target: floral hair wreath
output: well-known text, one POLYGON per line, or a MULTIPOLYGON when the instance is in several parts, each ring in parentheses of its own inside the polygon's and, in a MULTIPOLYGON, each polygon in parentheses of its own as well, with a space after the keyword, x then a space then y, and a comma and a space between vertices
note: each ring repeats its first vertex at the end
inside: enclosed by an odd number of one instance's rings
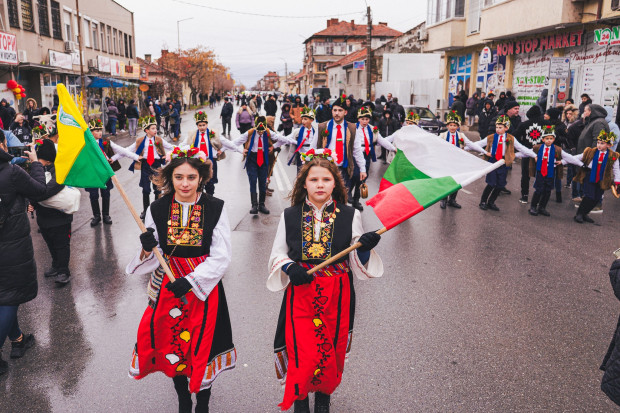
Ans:
POLYGON ((205 163, 207 157, 205 153, 199 150, 199 148, 195 148, 182 149, 176 146, 170 155, 170 159, 183 158, 191 158, 198 159, 205 163))
POLYGON ((315 158, 321 158, 326 159, 331 162, 334 162, 334 158, 333 158, 331 149, 327 149, 317 150, 311 149, 304 153, 300 153, 301 160, 303 164, 310 161, 315 158))

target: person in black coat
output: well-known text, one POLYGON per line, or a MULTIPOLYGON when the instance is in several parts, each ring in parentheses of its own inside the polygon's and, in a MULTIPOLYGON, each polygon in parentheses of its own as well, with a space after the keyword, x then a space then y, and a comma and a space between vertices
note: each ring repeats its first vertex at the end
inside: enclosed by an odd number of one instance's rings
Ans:
POLYGON ((358 109, 357 102, 351 96, 347 98, 346 98, 345 102, 347 114, 345 116, 345 121, 354 124, 358 123, 357 122, 357 113, 358 109))
MULTIPOLYGON (((465 119, 465 113, 466 107, 465 102, 461 100, 463 96, 459 95, 458 96, 454 98, 454 101, 451 107, 451 110, 457 114, 461 119, 465 119)), ((495 124, 493 124, 493 127, 495 127, 495 124)))
MULTIPOLYGON (((516 130, 514 135, 518 142, 530 149, 537 145, 542 143, 543 126, 550 124, 544 119, 542 110, 539 106, 535 105, 528 109, 526 113, 527 120, 521 123, 516 130)), ((530 176, 530 172, 529 168, 530 162, 534 162, 529 157, 521 158, 521 197, 518 202, 528 204, 530 176)))
POLYGON ((579 117, 580 115, 580 118, 584 111, 586 106, 591 104, 593 103, 591 99, 588 94, 585 93, 581 95, 581 103, 579 106, 579 117))
MULTIPOLYGON (((620 406, 620 317, 607 352, 600 367, 604 372, 601 383, 601 390, 616 404, 620 406)), ((613 263, 609 271, 610 282, 612 286, 614 294, 619 301, 620 299, 620 259, 616 259, 613 263)))
POLYGON ((390 109, 392 113, 392 117, 397 123, 398 121, 398 129, 405 122, 406 114, 403 106, 399 104, 398 98, 394 97, 391 104, 390 105, 390 109))
MULTIPOLYGON (((390 109, 386 108, 383 111, 382 117, 378 120, 377 126, 379 130, 380 135, 385 138, 393 134, 396 130, 400 129, 401 125, 397 120, 392 117, 392 113, 390 109)), ((381 154, 379 157, 385 164, 387 161, 387 155, 388 151, 381 146, 381 154)))
POLYGON ((10 127, 14 119, 16 114, 15 110, 11 107, 9 103, 5 98, 0 101, 0 119, 1 119, 5 129, 10 127))
POLYGON ((71 224, 74 216, 52 208, 46 207, 38 203, 48 199, 63 190, 65 186, 57 183, 56 178, 54 163, 56 156, 56 150, 53 142, 48 139, 44 139, 42 144, 37 146, 37 156, 44 167, 46 172, 50 172, 51 178, 47 184, 45 193, 41 196, 35 196, 30 198, 33 203, 32 207, 36 210, 37 222, 44 240, 47 245, 52 257, 52 268, 44 273, 45 277, 56 277, 55 282, 60 285, 65 285, 69 283, 71 274, 69 269, 70 251, 71 224))
MULTIPOLYGON (((26 198, 44 195, 46 188, 44 170, 34 151, 27 154, 31 162, 30 175, 17 165, 11 165, 12 156, 8 154, 5 135, 0 131, 0 295, 0 351, 7 337, 12 341, 11 358, 23 357, 25 351, 34 344, 34 336, 30 334, 23 334, 19 327, 17 315, 19 306, 35 298, 38 290, 36 265, 31 237, 29 220, 26 213, 26 198)), ((0 355, 0 376, 8 371, 8 364, 0 355)))
POLYGON ((125 103, 123 99, 119 99, 117 107, 118 113, 118 122, 119 128, 123 133, 125 130, 125 128, 127 116, 127 111, 125 103))
MULTIPOLYGON (((226 131, 228 130, 228 136, 230 136, 231 128, 231 122, 234 110, 232 103, 230 103, 228 97, 224 97, 225 102, 222 108, 220 116, 222 122, 223 128, 222 135, 226 135, 226 131)), ((264 105, 267 106, 267 103, 264 105)))
POLYGON ((497 111, 494 105, 492 100, 486 99, 483 105, 481 110, 478 114, 478 130, 480 133, 480 138, 483 139, 487 135, 486 133, 489 129, 490 122, 497 116, 497 111))
POLYGON ((269 95, 269 96, 265 103, 264 104, 264 108, 266 116, 271 116, 275 117, 277 112, 277 103, 274 95, 269 95))
POLYGON ((316 109, 316 122, 321 123, 326 122, 332 119, 332 110, 331 106, 329 102, 330 101, 329 97, 325 97, 322 103, 320 103, 316 109))

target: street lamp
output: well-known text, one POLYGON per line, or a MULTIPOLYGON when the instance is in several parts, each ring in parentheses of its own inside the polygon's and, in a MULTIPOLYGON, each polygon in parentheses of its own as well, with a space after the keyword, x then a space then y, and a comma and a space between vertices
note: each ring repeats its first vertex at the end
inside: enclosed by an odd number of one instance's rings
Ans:
POLYGON ((180 52, 180 36, 179 31, 180 33, 179 24, 179 23, 185 21, 193 19, 193 17, 189 17, 191 18, 187 18, 180 20, 177 21, 177 32, 178 48, 179 54, 180 52))

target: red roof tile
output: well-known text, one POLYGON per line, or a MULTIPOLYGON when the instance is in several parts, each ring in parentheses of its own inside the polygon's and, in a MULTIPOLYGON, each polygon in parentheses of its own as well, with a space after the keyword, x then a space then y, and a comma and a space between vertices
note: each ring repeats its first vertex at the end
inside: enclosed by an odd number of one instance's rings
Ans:
MULTIPOLYGON (((337 23, 331 23, 327 28, 315 33, 304 42, 307 42, 314 37, 328 37, 326 36, 334 37, 341 36, 366 37, 367 25, 365 24, 356 24, 344 21, 340 21, 337 23)), ((402 35, 403 33, 387 26, 380 24, 372 26, 372 37, 396 37, 402 35)))
POLYGON ((366 47, 361 49, 348 55, 335 62, 328 64, 327 67, 344 66, 351 63, 355 61, 364 60, 366 57, 367 51, 366 47))

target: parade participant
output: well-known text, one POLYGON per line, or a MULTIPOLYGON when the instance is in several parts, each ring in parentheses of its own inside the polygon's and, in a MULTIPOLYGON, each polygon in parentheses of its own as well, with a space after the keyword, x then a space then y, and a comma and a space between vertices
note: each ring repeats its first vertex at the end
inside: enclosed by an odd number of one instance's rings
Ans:
POLYGON ((147 231, 140 235, 142 247, 125 269, 128 274, 143 275, 152 273, 148 288, 149 303, 140 322, 129 372, 132 378, 141 379, 151 373, 162 372, 172 379, 178 396, 179 412, 192 412, 191 393, 196 393, 196 412, 207 412, 213 382, 221 372, 235 367, 236 356, 225 292, 221 280, 231 261, 230 227, 223 201, 202 193, 202 187, 209 181, 211 173, 210 162, 196 147, 183 152, 177 148, 172 154, 170 163, 159 172, 155 181, 165 194, 147 209, 145 220, 147 231), (168 280, 152 249, 157 247, 165 256, 176 279, 173 283, 168 280))
POLYGON ((536 157, 535 153, 515 140, 513 135, 506 133, 510 127, 510 121, 509 117, 505 115, 500 115, 496 121, 496 133, 488 136, 475 144, 486 149, 485 159, 492 164, 503 159, 505 163, 485 176, 487 185, 483 191, 479 207, 483 210, 490 209, 494 211, 499 211, 499 208, 494 204, 500 192, 507 185, 507 168, 511 166, 515 158, 515 149, 531 157, 536 157))
POLYGON ((237 147, 236 150, 244 155, 245 165, 250 185, 251 202, 251 206, 250 214, 258 214, 258 212, 265 214, 269 214, 270 212, 265 205, 267 186, 267 180, 270 168, 270 163, 274 161, 268 156, 273 152, 274 146, 274 141, 283 139, 283 137, 267 129, 265 116, 257 116, 255 123, 255 128, 250 129, 232 142, 237 147), (258 198, 256 189, 257 181, 259 190, 258 198), (238 146, 243 144, 243 148, 238 146))
POLYGON ((420 115, 412 111, 411 111, 406 114, 405 120, 405 124, 410 126, 411 125, 418 125, 420 121, 420 115))
POLYGON ((157 131, 156 121, 155 117, 149 116, 140 119, 140 127, 145 132, 145 136, 136 140, 135 144, 126 149, 132 148, 139 157, 139 161, 132 163, 129 170, 133 172, 135 168, 140 169, 141 175, 139 185, 142 189, 143 197, 143 211, 140 216, 143 220, 150 202, 151 185, 152 185, 156 200, 161 192, 155 185, 151 183, 151 177, 156 169, 162 166, 165 160, 166 150, 171 151, 175 148, 171 144, 156 135, 157 131))
MULTIPOLYGON (((514 134, 517 141, 526 147, 532 149, 534 146, 542 144, 542 135, 544 126, 550 124, 544 119, 541 107, 534 105, 527 110, 526 114, 527 120, 520 123, 514 134)), ((518 202, 528 204, 530 178, 530 164, 532 161, 529 157, 521 158, 521 197, 518 202)))
POLYGON ((225 139, 220 140, 215 131, 208 130, 208 116, 204 111, 199 111, 194 114, 194 118, 197 126, 197 129, 189 133, 183 145, 198 149, 207 155, 212 164, 212 178, 205 184, 204 189, 207 194, 213 195, 215 190, 215 184, 218 183, 217 174, 217 161, 224 159, 225 155, 221 150, 225 143, 229 149, 235 150, 236 148, 229 140, 225 139))
POLYGON ((351 183, 358 179, 362 181, 366 179, 365 160, 361 146, 355 144, 356 131, 354 123, 344 121, 347 113, 346 106, 347 97, 343 95, 334 101, 332 105, 332 119, 326 122, 320 123, 318 126, 319 137, 317 141, 317 148, 323 148, 330 149, 334 157, 334 162, 340 169, 345 185, 350 193, 354 186, 351 183))
POLYGON ((612 132, 608 132, 601 130, 597 139, 597 143, 595 148, 586 148, 583 153, 574 157, 581 160, 584 166, 578 172, 573 181, 583 184, 584 196, 575 215, 574 220, 579 223, 588 222, 595 223, 588 215, 593 208, 602 200, 603 193, 614 185, 620 186, 620 171, 619 160, 620 154, 610 149, 614 141, 618 137, 612 132))
POLYGON ((352 276, 362 279, 381 277, 383 273, 383 262, 373 249, 379 242, 381 236, 373 232, 364 233, 360 213, 346 204, 348 193, 338 168, 331 159, 331 151, 325 149, 321 155, 303 155, 306 162, 299 173, 291 194, 291 206, 282 213, 270 257, 267 288, 273 292, 285 289, 274 342, 276 373, 281 382, 286 382, 281 409, 286 411, 293 403, 295 412, 310 412, 308 393, 315 392, 315 412, 329 412, 330 396, 340 384, 346 356, 350 350, 355 309, 355 293, 352 276), (363 245, 335 263, 311 275, 307 271, 359 241, 363 245))
POLYGON ((554 144, 555 140, 555 127, 552 125, 545 125, 542 129, 542 144, 538 144, 533 147, 533 152, 537 154, 537 160, 529 162, 529 171, 530 177, 535 177, 534 186, 535 191, 532 198, 529 214, 535 216, 539 215, 550 216, 550 213, 546 209, 552 190, 555 186, 555 180, 562 179, 563 173, 562 164, 569 163, 581 166, 582 162, 575 159, 569 154, 563 151, 560 146, 554 144))
POLYGON ((312 124, 315 119, 315 112, 309 108, 304 108, 301 113, 301 117, 302 127, 296 129, 290 134, 284 137, 287 143, 295 146, 295 150, 292 157, 288 161, 287 166, 294 162, 296 163, 298 173, 302 166, 301 154, 306 152, 313 148, 316 148, 317 132, 312 126, 312 124))
MULTIPOLYGON (((384 149, 395 152, 396 148, 392 144, 393 137, 386 138, 382 137, 377 126, 371 127, 369 123, 372 117, 372 107, 368 106, 362 106, 358 111, 358 121, 356 125, 356 132, 355 141, 361 150, 365 160, 364 167, 367 175, 372 161, 376 162, 377 158, 375 152, 375 144, 379 144, 384 149)), ((359 211, 363 211, 363 205, 359 202, 360 196, 360 187, 366 180, 357 179, 354 184, 352 206, 359 211)))
MULTIPOLYGON (((461 124, 462 120, 458 114, 454 111, 452 111, 447 114, 446 122, 447 120, 447 131, 440 135, 440 138, 445 140, 452 145, 462 149, 469 149, 480 153, 485 154, 485 150, 471 142, 464 133, 459 133, 458 130, 461 124)), ((458 190, 440 201, 440 205, 441 209, 446 209, 446 205, 458 209, 462 207, 456 201, 458 190)))
MULTIPOLYGON (((122 168, 118 160, 122 157, 126 157, 139 162, 139 156, 135 153, 115 143, 110 140, 110 134, 105 140, 102 136, 103 122, 99 119, 94 119, 89 122, 89 128, 94 137, 109 163, 114 173, 122 168)), ((89 195, 93 216, 90 223, 91 228, 99 225, 103 217, 104 224, 111 225, 112 220, 109 214, 110 206, 110 190, 114 187, 111 178, 106 182, 106 188, 85 188, 89 195), (100 193, 102 199, 101 210, 99 206, 99 197, 100 193)))

